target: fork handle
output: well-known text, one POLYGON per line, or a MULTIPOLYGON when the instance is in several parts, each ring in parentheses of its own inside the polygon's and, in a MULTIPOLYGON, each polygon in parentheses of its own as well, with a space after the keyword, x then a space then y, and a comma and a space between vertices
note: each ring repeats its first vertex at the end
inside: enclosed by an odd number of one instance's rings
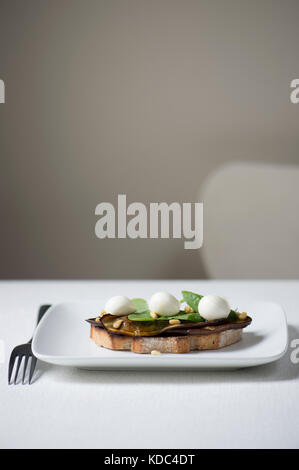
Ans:
POLYGON ((39 308, 37 321, 37 325, 45 314, 47 310, 51 307, 50 303, 49 305, 43 305, 39 308))
MULTIPOLYGON (((37 321, 36 325, 38 325, 40 321, 47 311, 51 306, 50 304, 47 304, 40 306, 38 313, 37 321)), ((32 337, 29 342, 27 343, 31 343, 32 341, 32 337)))

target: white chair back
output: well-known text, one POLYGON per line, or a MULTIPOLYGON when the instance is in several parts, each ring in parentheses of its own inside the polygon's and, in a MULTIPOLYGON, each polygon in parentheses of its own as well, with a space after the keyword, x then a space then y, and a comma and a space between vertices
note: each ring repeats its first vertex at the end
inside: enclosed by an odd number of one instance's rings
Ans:
POLYGON ((220 168, 209 176, 201 191, 200 200, 204 202, 204 239, 203 246, 200 251, 208 276, 212 278, 299 278, 299 167, 274 164, 262 164, 234 163, 220 168))

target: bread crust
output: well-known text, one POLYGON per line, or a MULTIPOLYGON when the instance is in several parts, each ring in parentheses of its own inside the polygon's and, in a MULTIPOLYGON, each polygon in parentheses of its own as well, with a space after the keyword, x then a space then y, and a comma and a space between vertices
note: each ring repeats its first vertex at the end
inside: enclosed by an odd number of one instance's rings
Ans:
POLYGON ((140 354, 149 354, 152 350, 157 350, 163 353, 174 353, 176 354, 187 353, 193 350, 214 350, 239 342, 242 336, 242 329, 230 329, 223 331, 215 332, 215 330, 209 334, 201 335, 175 336, 134 337, 130 336, 118 335, 111 333, 104 329, 91 325, 91 331, 90 336, 93 341, 99 346, 114 350, 126 350, 140 354))

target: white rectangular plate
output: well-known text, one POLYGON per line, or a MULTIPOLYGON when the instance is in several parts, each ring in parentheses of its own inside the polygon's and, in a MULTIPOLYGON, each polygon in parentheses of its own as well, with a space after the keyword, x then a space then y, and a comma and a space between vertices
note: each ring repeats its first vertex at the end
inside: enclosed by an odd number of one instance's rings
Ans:
POLYGON ((127 370, 132 369, 146 370, 161 369, 175 370, 198 369, 232 369, 260 365, 277 360, 285 353, 287 346, 287 326, 285 314, 281 306, 270 302, 256 302, 249 305, 242 305, 242 311, 246 311, 253 319, 252 324, 243 331, 243 337, 241 341, 233 345, 214 351, 196 351, 185 354, 163 354, 159 356, 132 353, 125 351, 113 351, 99 347, 89 338, 90 326, 85 319, 97 316, 102 307, 101 302, 91 302, 89 303, 63 303, 52 306, 40 322, 35 332, 32 347, 34 355, 40 360, 59 365, 91 369, 127 370))

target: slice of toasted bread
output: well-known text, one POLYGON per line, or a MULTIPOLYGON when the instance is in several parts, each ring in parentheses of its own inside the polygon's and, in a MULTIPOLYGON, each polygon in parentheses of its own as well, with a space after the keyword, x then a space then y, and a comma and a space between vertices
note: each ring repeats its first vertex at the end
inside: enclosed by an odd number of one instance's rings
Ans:
POLYGON ((133 337, 110 333, 104 329, 91 325, 91 329, 90 338, 99 346, 114 350, 129 350, 135 353, 139 353, 143 354, 150 353, 154 350, 158 350, 162 353, 187 353, 193 350, 209 350, 218 349, 230 345, 239 341, 242 336, 242 329, 228 329, 224 331, 213 331, 209 334, 202 335, 174 336, 133 337))

